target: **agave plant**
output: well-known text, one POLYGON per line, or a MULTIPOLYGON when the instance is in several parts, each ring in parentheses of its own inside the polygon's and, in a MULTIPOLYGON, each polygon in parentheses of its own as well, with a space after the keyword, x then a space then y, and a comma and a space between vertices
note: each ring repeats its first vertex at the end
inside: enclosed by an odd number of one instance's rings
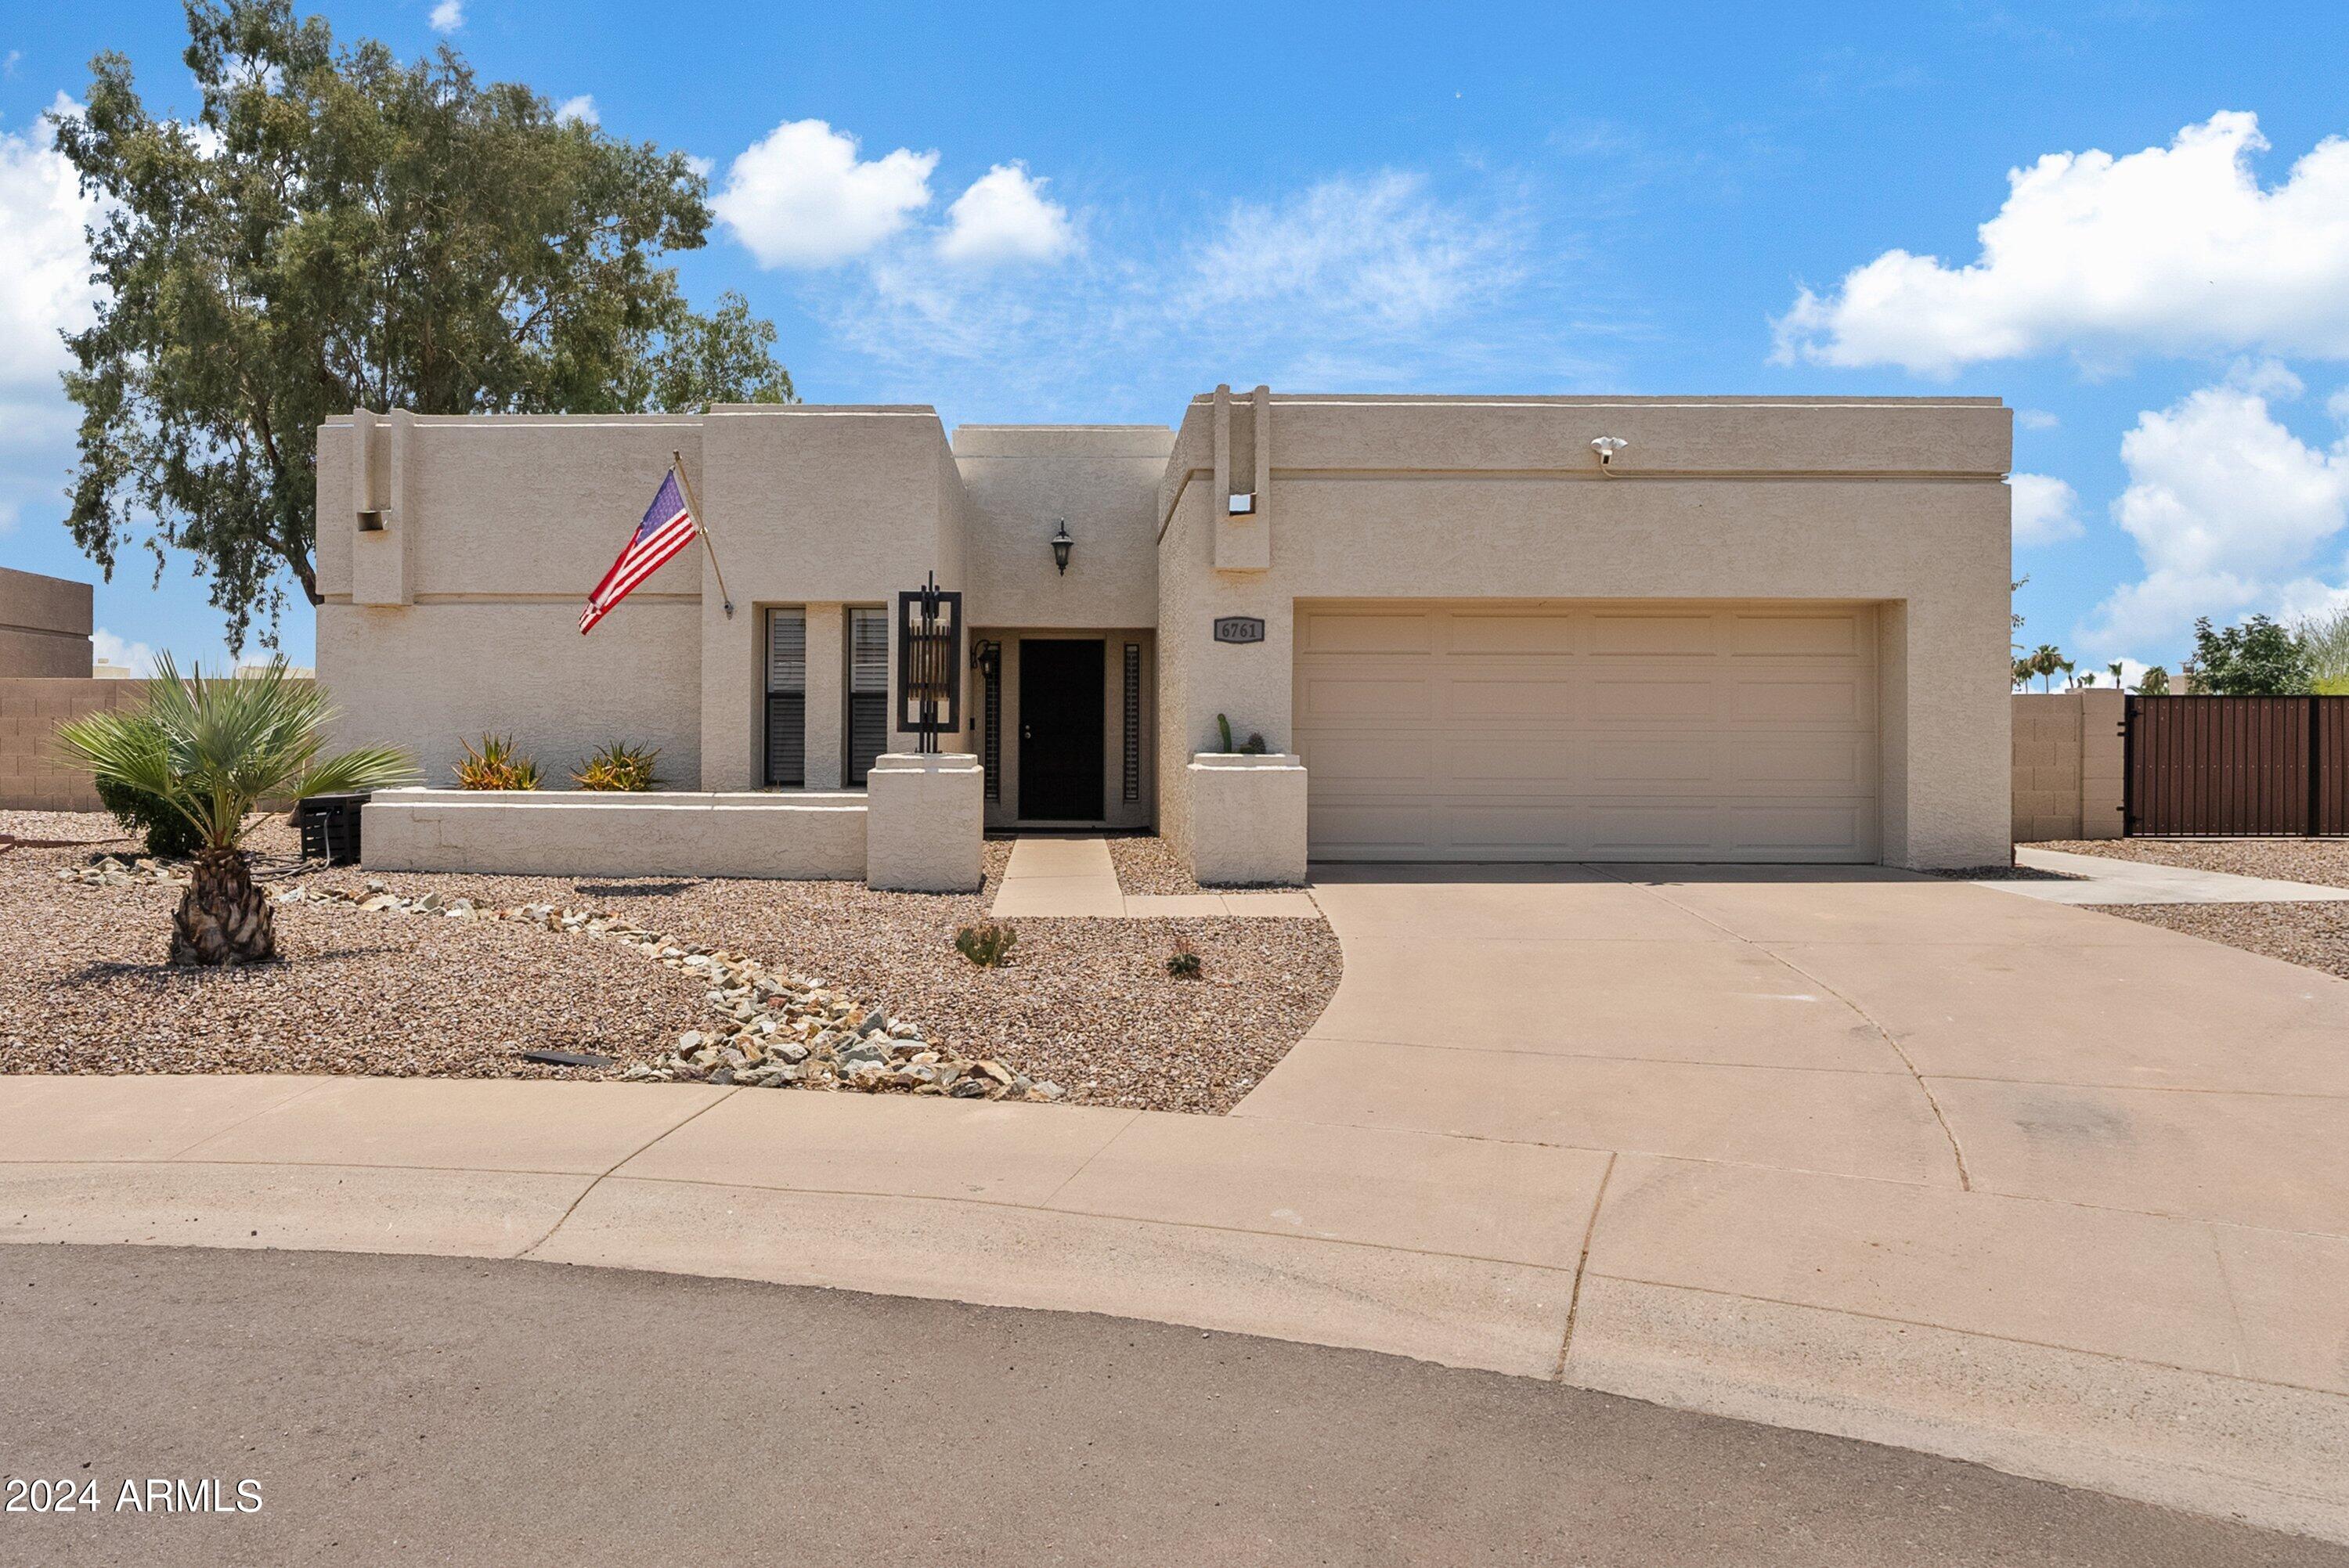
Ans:
POLYGON ((417 779, 413 759, 392 748, 362 748, 321 759, 325 727, 334 712, 316 686, 289 682, 282 656, 257 677, 206 679, 198 666, 184 681, 166 654, 141 706, 99 713, 57 727, 59 741, 99 781, 141 790, 186 820, 200 836, 188 885, 175 914, 170 957, 172 964, 216 965, 264 962, 276 957, 271 905, 253 880, 242 842, 248 820, 265 800, 393 787, 417 779))

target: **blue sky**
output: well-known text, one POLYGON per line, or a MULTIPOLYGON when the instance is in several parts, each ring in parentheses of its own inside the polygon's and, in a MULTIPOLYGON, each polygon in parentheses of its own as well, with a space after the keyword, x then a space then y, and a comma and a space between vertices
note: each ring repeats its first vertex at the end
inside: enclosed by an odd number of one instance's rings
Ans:
MULTIPOLYGON (((722 219, 707 250, 678 259, 696 299, 736 287, 773 320, 803 397, 936 403, 947 420, 1173 420, 1187 396, 1222 380, 1299 391, 1996 394, 2018 408, 2019 600, 2028 641, 2054 640, 2084 663, 2178 661, 2193 615, 2323 610, 2349 585, 2349 6, 2217 5, 1674 6, 1270 6, 1178 17, 1161 7, 700 5, 482 0, 324 5, 340 36, 371 33, 412 54, 449 38, 488 77, 522 80, 620 133, 707 159, 722 219)), ((152 105, 190 107, 176 4, 73 8, 9 3, 0 52, 0 562, 70 576, 95 575, 59 526, 73 428, 46 334, 83 308, 64 241, 73 218, 37 123, 102 47, 129 53, 152 105)), ((222 624, 179 560, 157 588, 135 557, 98 591, 98 623, 119 642, 217 658, 222 624)), ((309 614, 284 624, 286 652, 309 662, 309 614)))

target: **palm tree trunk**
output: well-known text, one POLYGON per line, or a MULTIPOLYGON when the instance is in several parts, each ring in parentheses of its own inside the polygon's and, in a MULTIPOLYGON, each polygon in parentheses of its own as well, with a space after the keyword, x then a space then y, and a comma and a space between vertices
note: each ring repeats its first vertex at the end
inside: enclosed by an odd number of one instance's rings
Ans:
POLYGON ((234 848, 200 850, 192 861, 190 883, 176 912, 170 959, 172 964, 213 966, 270 962, 275 959, 273 911, 265 892, 253 882, 244 851, 234 848))

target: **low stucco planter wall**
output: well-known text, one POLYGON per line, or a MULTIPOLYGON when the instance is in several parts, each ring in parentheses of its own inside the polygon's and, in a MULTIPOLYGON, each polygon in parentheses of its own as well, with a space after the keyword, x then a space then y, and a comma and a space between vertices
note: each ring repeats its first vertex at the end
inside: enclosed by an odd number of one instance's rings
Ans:
POLYGON ((983 880, 984 771, 971 754, 885 754, 877 758, 868 772, 864 873, 869 887, 888 891, 964 892, 978 891, 983 880))
POLYGON ((867 800, 858 793, 499 792, 419 789, 379 792, 363 808, 362 860, 367 870, 580 876, 678 875, 816 880, 857 880, 865 874, 867 800))
POLYGON ((1193 875, 1203 885, 1302 885, 1307 874, 1307 772, 1299 758, 1289 754, 1195 753, 1186 769, 1191 799, 1190 846, 1193 875))

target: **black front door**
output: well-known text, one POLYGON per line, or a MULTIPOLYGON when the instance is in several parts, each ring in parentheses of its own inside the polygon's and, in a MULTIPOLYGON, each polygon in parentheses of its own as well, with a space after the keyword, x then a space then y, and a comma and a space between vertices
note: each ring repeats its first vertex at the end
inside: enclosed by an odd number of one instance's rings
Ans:
POLYGON ((1019 645, 1019 815, 1025 820, 1098 821, 1103 818, 1103 674, 1105 648, 1102 640, 1022 639, 1019 645))

